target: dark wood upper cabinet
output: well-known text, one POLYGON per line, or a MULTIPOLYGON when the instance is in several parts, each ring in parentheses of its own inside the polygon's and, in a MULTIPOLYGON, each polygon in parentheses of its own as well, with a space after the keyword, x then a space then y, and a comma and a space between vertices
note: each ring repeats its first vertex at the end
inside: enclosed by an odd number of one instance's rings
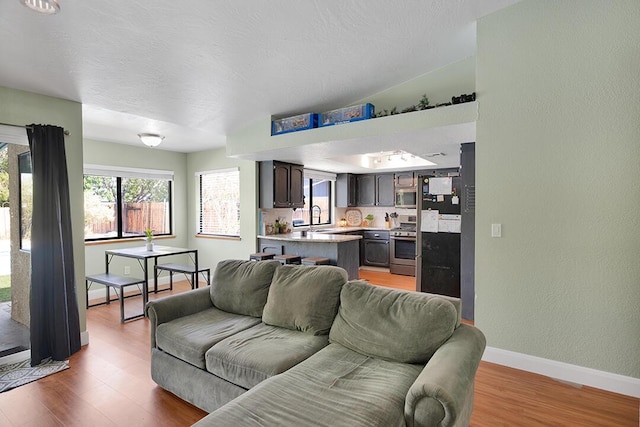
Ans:
POLYGON ((376 206, 393 207, 395 203, 394 190, 394 178, 393 174, 385 174, 381 175, 376 175, 376 206))
POLYGON ((369 206, 394 207, 394 174, 365 174, 357 176, 357 206, 369 206))
POLYGON ((292 208, 304 208, 304 166, 300 165, 290 164, 290 187, 289 200, 292 208))
POLYGON ((356 207, 358 202, 357 197, 357 175, 348 173, 338 174, 336 180, 336 207, 356 207))
POLYGON ((260 193, 260 208, 302 208, 304 205, 304 166, 276 161, 264 161, 259 163, 260 193))
POLYGON ((357 206, 376 206, 376 176, 371 174, 365 174, 363 175, 357 175, 356 181, 357 183, 357 206))

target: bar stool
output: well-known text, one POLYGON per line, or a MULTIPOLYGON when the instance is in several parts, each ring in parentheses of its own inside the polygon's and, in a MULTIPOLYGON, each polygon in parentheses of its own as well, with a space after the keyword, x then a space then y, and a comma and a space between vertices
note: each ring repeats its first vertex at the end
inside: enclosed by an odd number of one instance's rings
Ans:
POLYGON ((288 255, 282 254, 284 255, 276 255, 273 259, 278 261, 282 264, 284 265, 291 264, 300 264, 301 262, 301 257, 298 255, 288 255))
POLYGON ((331 263, 330 262, 329 258, 323 257, 308 257, 302 259, 302 265, 328 265, 331 263))
POLYGON ((269 260, 274 258, 275 254, 271 253, 261 252, 257 253, 250 254, 249 259, 250 260, 254 261, 258 261, 269 260))

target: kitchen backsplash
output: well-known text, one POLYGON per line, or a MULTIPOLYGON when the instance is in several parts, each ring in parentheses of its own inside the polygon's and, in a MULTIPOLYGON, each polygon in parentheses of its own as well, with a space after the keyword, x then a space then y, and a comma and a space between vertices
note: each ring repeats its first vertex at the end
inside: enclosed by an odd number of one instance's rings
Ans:
POLYGON ((373 224, 368 225, 374 227, 385 228, 385 214, 394 212, 400 215, 416 215, 416 209, 405 209, 390 207, 357 207, 355 208, 336 208, 336 217, 333 221, 337 224, 341 218, 344 218, 346 210, 356 209, 360 211, 363 219, 370 214, 374 216, 373 224))
MULTIPOLYGON (((356 207, 354 208, 335 208, 332 226, 337 227, 341 218, 345 218, 347 210, 356 209, 360 211, 363 219, 370 214, 374 217, 373 223, 368 226, 380 228, 385 228, 385 214, 394 212, 400 215, 416 215, 416 209, 403 209, 391 207, 356 207)), ((267 224, 274 224, 277 218, 278 222, 286 221, 289 228, 293 229, 292 224, 292 210, 287 208, 280 209, 261 209, 260 213, 261 220, 259 234, 265 234, 265 230, 264 226, 267 224)))

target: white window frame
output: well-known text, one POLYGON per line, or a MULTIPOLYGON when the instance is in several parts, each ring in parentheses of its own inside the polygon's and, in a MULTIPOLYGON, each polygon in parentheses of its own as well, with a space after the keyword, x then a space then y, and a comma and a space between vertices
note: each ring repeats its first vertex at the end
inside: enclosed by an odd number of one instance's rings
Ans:
POLYGON ((241 219, 240 200, 241 195, 240 186, 240 167, 234 167, 232 168, 225 168, 203 171, 195 172, 195 194, 196 203, 195 210, 196 214, 195 221, 195 232, 196 236, 207 237, 240 238, 241 229, 240 228, 241 219), (201 178, 206 175, 210 175, 218 173, 228 173, 234 171, 237 175, 237 213, 237 226, 237 233, 225 232, 221 230, 217 232, 203 232, 202 228, 202 214, 201 210, 202 206, 201 194, 201 178))

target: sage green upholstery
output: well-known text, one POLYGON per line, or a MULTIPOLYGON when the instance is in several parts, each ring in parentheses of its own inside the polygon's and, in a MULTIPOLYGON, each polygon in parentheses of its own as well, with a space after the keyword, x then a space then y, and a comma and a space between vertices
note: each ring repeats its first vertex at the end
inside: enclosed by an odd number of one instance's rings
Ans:
POLYGON ((225 312, 213 307, 194 314, 176 319, 159 325, 156 333, 157 347, 182 360, 202 369, 206 368, 205 359, 205 354, 213 345, 226 338, 260 323, 258 318, 225 312))
POLYGON ((407 363, 425 363, 432 355, 453 333, 457 320, 456 308, 449 302, 436 296, 421 293, 401 291, 373 286, 363 282, 356 281, 347 283, 342 289, 340 309, 331 329, 330 341, 339 343, 350 349, 369 356, 407 363))
POLYGON ((282 374, 265 381, 250 390, 239 398, 223 406, 194 425, 199 427, 210 426, 280 426, 284 427, 313 426, 383 427, 404 426, 404 404, 406 393, 422 370, 422 366, 388 361, 363 355, 352 351, 338 344, 331 344, 308 359, 282 374))
POLYGON ((267 325, 263 323, 238 333, 218 343, 209 349, 206 354, 206 369, 215 375, 247 389, 251 388, 267 378, 285 371, 317 352, 328 344, 328 336, 317 336, 297 331, 267 325))
POLYGON ((347 274, 344 269, 333 266, 299 266, 287 265, 278 269, 274 275, 263 315, 263 321, 267 324, 310 333, 316 335, 328 334, 338 309, 341 289, 347 280, 347 274))
POLYGON ((359 281, 347 282, 346 272, 335 266, 280 266, 278 262, 224 261, 218 265, 211 288, 198 289, 152 301, 146 307, 151 327, 151 374, 155 383, 210 413, 197 426, 380 426, 467 426, 471 417, 474 379, 485 344, 484 336, 477 328, 460 323, 460 300, 434 295, 381 288, 359 281))
POLYGON ((269 260, 265 261, 235 260, 228 260, 218 263, 210 286, 211 298, 215 306, 224 311, 256 317, 261 317, 275 270, 281 264, 277 261, 269 260))

